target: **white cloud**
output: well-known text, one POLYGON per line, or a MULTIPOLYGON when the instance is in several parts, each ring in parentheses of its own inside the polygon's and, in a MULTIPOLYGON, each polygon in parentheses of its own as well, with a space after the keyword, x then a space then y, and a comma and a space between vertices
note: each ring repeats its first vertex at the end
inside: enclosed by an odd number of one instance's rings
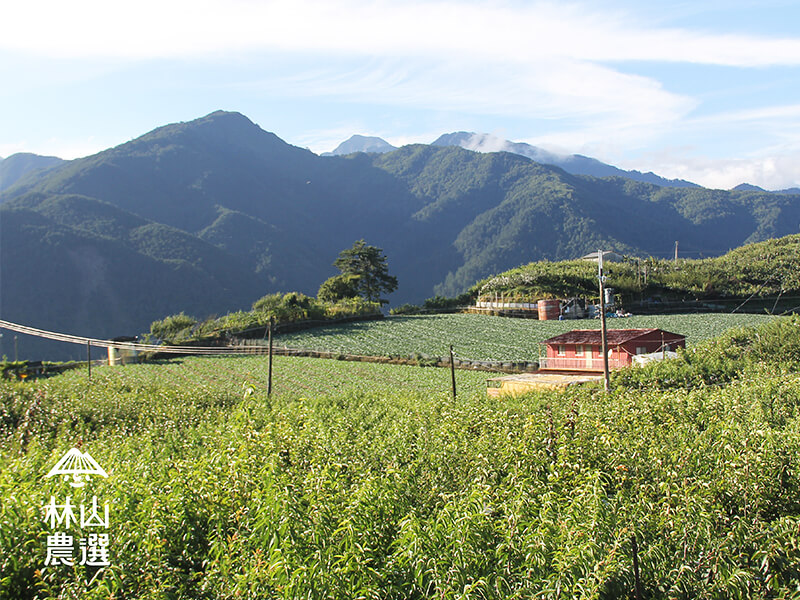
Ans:
POLYGON ((3 11, 4 22, 10 24, 0 37, 0 47, 55 56, 141 58, 203 56, 258 50, 341 53, 369 56, 400 57, 458 56, 466 59, 477 57, 522 65, 557 58, 585 61, 664 61, 747 66, 800 64, 800 39, 718 34, 695 30, 655 27, 628 14, 586 3, 457 1, 319 0, 268 1, 250 0, 143 0, 133 4, 103 0, 30 0, 8 4, 3 11))
MULTIPOLYGON (((513 131, 512 138, 546 148, 583 153, 616 164, 655 141, 700 131, 711 141, 726 129, 760 135, 762 149, 741 162, 693 162, 682 168, 675 162, 652 162, 652 169, 660 174, 723 186, 738 176, 764 187, 779 179, 770 169, 786 173, 778 187, 795 178, 792 162, 774 158, 795 149, 800 135, 800 105, 767 107, 692 118, 700 100, 671 90, 652 78, 625 72, 644 62, 757 67, 800 64, 800 37, 782 38, 660 26, 647 17, 584 1, 462 0, 141 0, 135 4, 100 0, 28 0, 3 6, 0 51, 73 60, 83 74, 75 78, 78 84, 101 67, 104 73, 134 61, 168 58, 190 61, 235 61, 245 80, 241 92, 263 91, 263 96, 302 97, 434 111, 447 116, 488 115, 549 124, 548 133, 513 131), (322 66, 282 77, 270 62, 283 66, 289 61, 322 66), (260 82, 250 83, 247 67, 258 61, 260 82)), ((329 150, 355 132, 371 134, 364 124, 352 122, 353 128, 305 134, 294 142, 319 152, 329 150)), ((25 149, 74 157, 101 149, 81 139, 69 147, 53 139, 25 149)), ((430 142, 440 131, 425 139, 409 134, 400 139, 395 132, 373 133, 398 146, 405 141, 430 142)), ((7 143, 0 151, 5 156, 14 145, 7 143)))
POLYGON ((692 99, 665 91, 658 82, 644 77, 622 74, 602 66, 570 61, 553 61, 531 65, 525 73, 475 60, 468 65, 453 61, 441 61, 435 64, 417 65, 393 61, 371 62, 363 68, 344 72, 335 68, 262 81, 264 90, 278 89, 291 96, 335 99, 359 103, 411 107, 451 114, 479 114, 549 120, 578 119, 591 139, 610 135, 622 142, 626 136, 642 138, 644 131, 656 132, 684 116, 696 105, 692 99), (593 134, 585 129, 586 122, 599 129, 593 134))
POLYGON ((679 163, 656 165, 653 170, 666 177, 686 179, 710 188, 719 189, 730 189, 742 183, 748 183, 769 190, 779 190, 794 187, 800 187, 800 152, 789 155, 771 156, 748 159, 689 159, 681 158, 679 163))

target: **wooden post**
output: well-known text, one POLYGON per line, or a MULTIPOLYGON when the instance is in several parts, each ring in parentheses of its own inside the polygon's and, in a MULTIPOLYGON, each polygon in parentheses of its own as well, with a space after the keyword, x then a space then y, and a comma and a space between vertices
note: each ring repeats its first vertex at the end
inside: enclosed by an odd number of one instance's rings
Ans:
POLYGON ((642 600, 642 594, 640 577, 638 555, 638 547, 635 535, 631 535, 631 539, 633 558, 634 580, 634 591, 636 600, 642 600))
POLYGON ((454 402, 456 399, 456 382, 455 375, 454 356, 454 352, 453 347, 454 346, 450 345, 450 355, 451 377, 452 395, 454 402))
POLYGON ((273 361, 273 334, 274 318, 272 315, 270 318, 268 332, 268 384, 267 395, 270 396, 272 392, 272 383, 273 361))
POLYGON ((88 374, 88 378, 91 378, 91 344, 87 339, 87 358, 88 374))
POLYGON ((637 274, 638 286, 640 293, 642 290, 642 276, 640 264, 640 260, 641 259, 637 258, 637 274))
POLYGON ((14 337, 14 361, 18 363, 18 343, 17 345, 18 340, 18 336, 16 334, 14 337))
POLYGON ((606 327, 605 301, 604 296, 605 291, 604 284, 605 277, 603 273, 603 255, 601 250, 598 250, 598 271, 600 298, 601 318, 601 345, 603 356, 604 378, 604 389, 607 393, 610 388, 610 379, 608 357, 608 349, 606 327))

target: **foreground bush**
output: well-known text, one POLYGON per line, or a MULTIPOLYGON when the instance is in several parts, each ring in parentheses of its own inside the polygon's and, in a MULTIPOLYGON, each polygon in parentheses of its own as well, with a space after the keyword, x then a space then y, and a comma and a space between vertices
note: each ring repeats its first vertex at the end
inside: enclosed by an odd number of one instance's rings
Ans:
POLYGON ((382 388, 369 365, 358 365, 371 391, 281 393, 266 399, 252 361, 245 381, 234 359, 210 361, 206 377, 198 378, 200 360, 96 370, 91 383, 79 372, 39 381, 0 384, 0 555, 0 597, 18 598, 633 598, 633 536, 636 540, 645 598, 783 598, 800 593, 800 381, 780 366, 760 365, 723 386, 671 391, 621 389, 609 395, 587 389, 495 401, 478 392, 453 401, 445 394, 402 391, 387 378, 382 388), (43 476, 66 450, 79 443, 111 474, 91 488, 111 501, 111 564, 89 584, 83 567, 42 569, 47 531, 40 508, 50 494, 65 494, 65 484, 43 476))

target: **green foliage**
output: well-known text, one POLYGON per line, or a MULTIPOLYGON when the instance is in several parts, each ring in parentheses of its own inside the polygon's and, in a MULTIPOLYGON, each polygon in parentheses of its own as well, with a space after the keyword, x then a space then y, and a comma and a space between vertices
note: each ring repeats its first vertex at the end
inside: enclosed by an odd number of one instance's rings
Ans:
POLYGON ((395 315, 403 315, 422 314, 434 312, 443 312, 468 306, 474 302, 474 296, 470 293, 465 293, 455 297, 436 296, 425 300, 422 306, 415 305, 407 303, 394 308, 390 310, 390 314, 395 315))
POLYGON ((346 298, 331 302, 325 302, 298 292, 268 294, 253 302, 252 311, 235 311, 219 317, 211 317, 200 323, 194 321, 185 327, 176 329, 177 325, 171 326, 173 322, 184 323, 186 318, 182 313, 154 323, 161 335, 156 335, 155 331, 151 331, 157 338, 173 342, 220 338, 267 327, 272 317, 274 324, 279 325, 308 321, 323 321, 375 314, 381 312, 378 303, 365 300, 361 298, 346 298))
POLYGON ((757 370, 759 366, 767 365, 776 368, 796 370, 800 367, 800 317, 773 318, 756 326, 734 328, 685 350, 679 349, 677 359, 653 362, 642 367, 634 367, 614 372, 612 378, 615 385, 640 388, 653 387, 657 389, 672 388, 690 389, 703 386, 724 384, 742 376, 744 372, 757 370))
POLYGON ((535 393, 523 398, 487 399, 481 374, 458 372, 462 386, 456 403, 449 396, 448 370, 278 357, 275 363, 276 388, 271 398, 265 398, 266 366, 263 356, 188 360, 95 369, 89 386, 83 371, 27 383, 0 382, 0 548, 0 596, 19 599, 182 598, 616 598, 633 597, 632 535, 638 540, 642 589, 646 598, 779 598, 796 596, 800 570, 800 384, 795 374, 768 364, 749 369, 727 385, 688 390, 619 389, 608 395, 590 389, 535 393), (91 493, 111 502, 111 565, 89 584, 84 567, 43 569, 47 528, 40 511, 50 495, 78 494, 61 481, 42 477, 78 438, 110 476, 92 483, 91 493))
POLYGON ((323 282, 320 287, 317 294, 317 298, 322 301, 329 302, 335 302, 347 298, 354 298, 360 295, 360 275, 348 274, 343 273, 332 277, 323 282))
POLYGON ((438 310, 462 307, 467 306, 475 300, 470 293, 465 293, 456 297, 450 298, 438 295, 435 296, 424 301, 423 305, 425 309, 434 310, 438 310))
POLYGON ((394 307, 390 309, 390 315, 406 315, 419 314, 425 311, 420 306, 409 303, 404 303, 404 304, 394 307))
POLYGON ((377 247, 367 245, 365 241, 362 239, 355 242, 351 248, 341 251, 334 264, 342 273, 343 278, 336 283, 338 292, 343 288, 348 293, 357 290, 357 293, 369 301, 384 304, 389 302, 380 298, 381 293, 390 293, 396 290, 398 286, 396 277, 389 275, 387 260, 381 249, 377 247))
MULTIPOLYGON (((628 302, 654 296, 677 300, 696 299, 746 298, 752 294, 757 298, 800 293, 800 234, 741 247, 717 258, 694 260, 669 260, 628 258, 620 263, 605 263, 604 268, 610 286, 628 302)), ((570 261, 552 262, 542 261, 515 268, 477 283, 470 289, 473 294, 501 294, 535 299, 553 297, 565 298, 574 296, 597 298, 597 264, 590 261, 570 261)), ((774 302, 762 303, 765 309, 773 306, 774 302)), ((729 307, 736 308, 737 302, 729 307)))
POLYGON ((191 330, 197 323, 197 319, 182 312, 178 314, 169 316, 152 323, 150 329, 150 333, 158 339, 177 341, 183 339, 188 339, 191 335, 191 330))
POLYGON ((360 297, 353 297, 351 298, 345 298, 325 305, 325 317, 331 319, 343 318, 357 316, 376 314, 380 312, 380 305, 375 302, 371 302, 360 297))

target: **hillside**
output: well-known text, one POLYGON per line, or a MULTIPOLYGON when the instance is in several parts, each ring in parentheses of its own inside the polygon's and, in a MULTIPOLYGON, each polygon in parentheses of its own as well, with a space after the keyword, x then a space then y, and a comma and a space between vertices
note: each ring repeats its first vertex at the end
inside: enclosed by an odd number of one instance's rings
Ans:
MULTIPOLYGON (((151 321, 186 309, 200 318, 245 307, 267 292, 292 291, 315 294, 321 282, 336 272, 331 262, 358 238, 383 248, 400 286, 390 302, 418 301, 435 293, 455 295, 488 276, 534 260, 574 259, 601 246, 634 255, 664 255, 678 238, 683 252, 717 255, 742 244, 798 232, 800 196, 752 192, 728 192, 691 188, 667 188, 626 179, 577 176, 512 153, 476 153, 459 147, 407 146, 388 153, 322 157, 284 142, 238 113, 219 112, 190 122, 167 125, 120 146, 25 177, 0 194, 0 305, 3 319, 66 332, 106 337, 146 331, 151 321)), ((1 352, 12 354, 4 338, 1 352)))
POLYGON ((16 153, 4 159, 0 159, 0 192, 10 187, 30 173, 34 172, 40 169, 49 169, 64 162, 61 158, 46 156, 42 156, 30 153, 16 153))
MULTIPOLYGON (((716 258, 691 260, 639 259, 629 256, 622 262, 606 262, 604 266, 608 286, 613 287, 617 297, 624 305, 655 297, 664 302, 707 301, 731 310, 747 299, 751 309, 762 310, 771 306, 780 310, 797 309, 800 304, 800 233, 775 239, 745 245, 716 258)), ((514 268, 479 282, 470 289, 475 296, 497 294, 509 297, 543 298, 598 297, 597 263, 589 261, 568 261, 556 262, 540 261, 514 268)))

